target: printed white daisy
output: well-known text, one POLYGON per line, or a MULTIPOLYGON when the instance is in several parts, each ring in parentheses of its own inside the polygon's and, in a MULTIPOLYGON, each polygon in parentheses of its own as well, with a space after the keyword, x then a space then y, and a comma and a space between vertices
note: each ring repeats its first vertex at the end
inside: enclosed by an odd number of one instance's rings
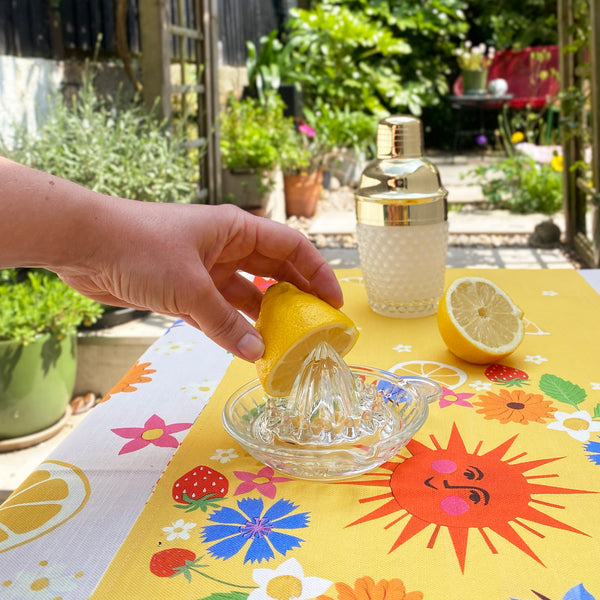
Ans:
POLYGON ((530 362, 538 365, 548 361, 548 359, 539 355, 527 355, 524 360, 524 362, 530 362))
POLYGON ((166 343, 158 345, 152 349, 153 351, 165 356, 179 354, 191 351, 195 342, 187 343, 179 343, 175 341, 171 340, 166 343))
POLYGON ((470 384, 469 383, 469 387, 473 387, 477 391, 490 391, 492 383, 490 382, 485 382, 480 380, 476 380, 476 381, 470 384))
POLYGON ((33 600, 54 600, 66 593, 74 590, 77 586, 77 578, 84 576, 81 572, 74 575, 69 575, 65 572, 66 568, 63 564, 51 565, 45 560, 38 563, 39 568, 35 572, 27 571, 21 571, 15 574, 14 578, 0 585, 2 593, 2 600, 22 600, 26 598, 33 600))
POLYGON ((600 382, 590 382, 591 389, 594 390, 600 390, 600 382))
POLYGON ((221 462, 219 463, 225 464, 235 458, 239 458, 234 448, 229 449, 216 449, 215 454, 211 456, 211 460, 215 460, 221 462))
POLYGON ((556 411, 552 416, 557 420, 547 425, 548 429, 566 432, 575 439, 581 442, 585 442, 589 440, 592 433, 600 431, 600 422, 593 420, 587 411, 582 410, 571 413, 567 413, 560 411, 556 411))
POLYGON ((558 295, 558 292, 551 290, 545 290, 541 292, 543 296, 550 296, 550 297, 558 295))
POLYGON ((250 593, 247 600, 311 600, 322 594, 328 590, 333 582, 317 577, 305 577, 301 565, 294 557, 279 565, 276 569, 253 569, 253 580, 260 587, 250 593))
POLYGON ((215 380, 204 379, 199 382, 194 382, 181 386, 180 389, 187 397, 193 400, 208 400, 216 388, 219 382, 215 380))
POLYGON ((185 540, 189 539, 190 535, 189 531, 195 527, 197 523, 192 523, 190 522, 186 523, 182 518, 172 523, 171 527, 163 527, 162 530, 169 535, 167 535, 167 541, 171 541, 179 538, 185 540))
POLYGON ((396 346, 392 349, 398 352, 412 352, 412 346, 410 345, 404 345, 400 344, 396 346))

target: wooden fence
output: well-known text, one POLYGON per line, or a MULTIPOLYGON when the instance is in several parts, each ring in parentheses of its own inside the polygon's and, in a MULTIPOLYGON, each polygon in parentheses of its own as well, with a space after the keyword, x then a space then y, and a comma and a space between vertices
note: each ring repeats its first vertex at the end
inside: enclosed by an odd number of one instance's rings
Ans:
MULTIPOLYGON (((90 56, 94 50, 98 35, 102 35, 100 50, 104 55, 117 55, 117 41, 115 36, 116 16, 118 0, 0 0, 0 54, 24 57, 37 57, 58 59, 90 56)), ((260 37, 275 29, 282 27, 291 7, 298 3, 291 0, 218 0, 218 33, 223 62, 228 65, 244 66, 246 58, 246 40, 259 44, 260 37)), ((127 0, 126 37, 130 53, 136 55, 140 50, 140 38, 138 18, 138 4, 146 0, 127 0)), ((191 23, 193 12, 193 0, 183 0, 183 14, 191 23)), ((173 14, 180 9, 178 0, 168 0, 169 9, 173 14)), ((178 58, 179 48, 177 42, 172 40, 172 55, 178 58)), ((187 53, 193 53, 193 45, 189 43, 183 50, 187 53)))

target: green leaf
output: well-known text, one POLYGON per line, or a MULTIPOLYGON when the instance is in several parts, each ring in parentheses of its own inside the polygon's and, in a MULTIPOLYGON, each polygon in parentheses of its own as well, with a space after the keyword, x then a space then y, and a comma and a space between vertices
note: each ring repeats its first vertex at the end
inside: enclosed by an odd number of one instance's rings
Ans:
POLYGON ((569 404, 575 407, 586 399, 586 393, 584 389, 573 383, 551 374, 543 374, 540 380, 540 388, 544 393, 561 402, 569 404))
POLYGON ((600 419, 600 403, 599 403, 594 407, 593 418, 594 419, 600 419))
POLYGON ((199 600, 245 600, 248 598, 248 594, 243 592, 231 591, 232 592, 218 593, 212 594, 208 597, 199 600))

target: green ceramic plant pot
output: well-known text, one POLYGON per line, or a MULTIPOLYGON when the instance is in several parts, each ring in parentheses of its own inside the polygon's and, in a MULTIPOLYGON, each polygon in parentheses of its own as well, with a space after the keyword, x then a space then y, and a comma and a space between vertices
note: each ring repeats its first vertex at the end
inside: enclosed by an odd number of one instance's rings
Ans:
POLYGON ((477 70, 462 70, 463 92, 466 95, 479 95, 486 94, 487 74, 488 74, 486 69, 481 69, 477 70))
POLYGON ((77 358, 77 349, 76 336, 67 336, 60 340, 56 337, 47 334, 24 346, 20 343, 9 341, 0 341, 0 440, 26 436, 46 429, 61 419, 71 398, 75 382, 77 358))

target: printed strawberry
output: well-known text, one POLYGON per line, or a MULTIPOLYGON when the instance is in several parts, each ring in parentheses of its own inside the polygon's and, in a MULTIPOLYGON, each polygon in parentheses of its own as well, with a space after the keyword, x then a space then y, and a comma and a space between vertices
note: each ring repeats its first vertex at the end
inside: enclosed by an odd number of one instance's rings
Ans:
POLYGON ((211 576, 200 570, 208 566, 199 562, 202 557, 196 557, 195 553, 190 550, 183 548, 169 548, 155 553, 151 558, 149 566, 150 572, 159 577, 171 577, 176 575, 183 574, 187 581, 191 581, 192 573, 196 573, 207 579, 229 586, 248 589, 255 589, 255 586, 244 586, 224 581, 211 576))
POLYGON ((158 577, 169 577, 186 571, 188 566, 196 560, 196 555, 190 550, 182 548, 169 548, 155 553, 151 558, 149 567, 151 572, 158 577))
POLYGON ((179 503, 175 507, 185 510, 185 512, 191 512, 200 509, 205 512, 210 508, 216 508, 225 497, 229 488, 229 483, 226 477, 217 471, 205 465, 200 465, 181 476, 174 484, 172 490, 172 496, 175 501, 179 503))
POLYGON ((528 385, 529 375, 522 370, 504 365, 500 364, 491 364, 485 371, 486 377, 491 381, 508 387, 528 385))

